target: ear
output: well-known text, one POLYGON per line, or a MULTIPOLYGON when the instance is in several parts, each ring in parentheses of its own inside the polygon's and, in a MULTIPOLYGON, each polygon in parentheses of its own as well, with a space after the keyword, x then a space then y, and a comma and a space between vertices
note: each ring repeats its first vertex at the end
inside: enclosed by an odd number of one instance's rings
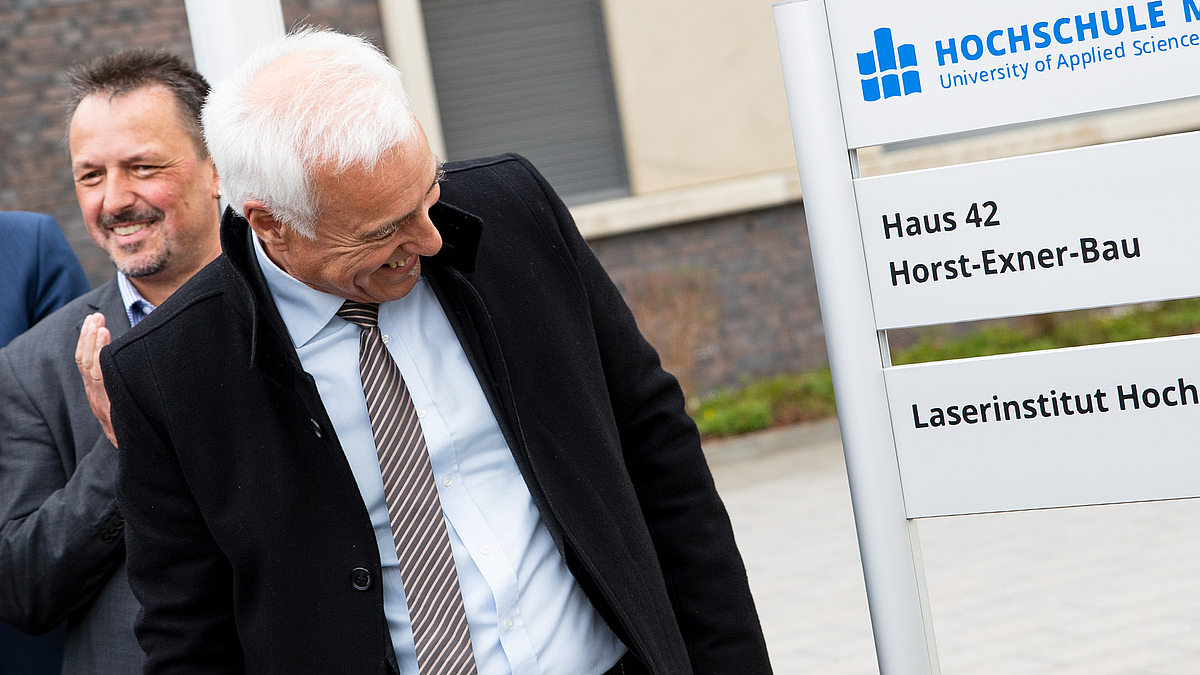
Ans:
POLYGON ((212 173, 212 199, 218 199, 221 197, 220 188, 220 178, 215 167, 210 158, 209 162, 212 173))
POLYGON ((263 243, 268 253, 287 251, 289 247, 289 241, 292 234, 290 228, 276 220, 263 202, 252 199, 245 202, 243 206, 243 214, 252 229, 263 243))

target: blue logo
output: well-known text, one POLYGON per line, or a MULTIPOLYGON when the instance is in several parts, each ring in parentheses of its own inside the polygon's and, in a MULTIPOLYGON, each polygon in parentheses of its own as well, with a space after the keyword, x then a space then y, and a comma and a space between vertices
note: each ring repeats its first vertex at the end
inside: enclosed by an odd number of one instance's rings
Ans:
POLYGON ((922 92, 919 73, 916 69, 917 62, 914 44, 894 45, 891 28, 884 27, 874 30, 875 50, 857 54, 859 72, 864 100, 869 102, 922 92))

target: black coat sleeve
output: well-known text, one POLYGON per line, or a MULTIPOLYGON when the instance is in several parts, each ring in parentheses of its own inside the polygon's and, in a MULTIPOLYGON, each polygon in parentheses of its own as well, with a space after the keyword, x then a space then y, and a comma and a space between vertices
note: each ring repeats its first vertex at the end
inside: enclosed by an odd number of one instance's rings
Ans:
POLYGON ((112 345, 102 350, 101 363, 110 400, 114 427, 120 449, 117 500, 126 519, 127 569, 131 587, 144 609, 134 629, 140 644, 147 653, 145 675, 185 674, 230 675, 244 673, 243 655, 234 620, 231 567, 210 534, 172 446, 170 414, 155 385, 150 356, 144 342, 136 341, 115 354, 112 345))
POLYGON ((642 336, 626 303, 576 228, 569 211, 536 169, 521 159, 545 194, 582 281, 591 311, 613 412, 617 421, 625 461, 658 556, 674 611, 696 674, 758 675, 771 672, 763 635, 727 513, 717 493, 702 451, 697 427, 685 411, 684 398, 676 379, 661 368, 657 353, 642 336))

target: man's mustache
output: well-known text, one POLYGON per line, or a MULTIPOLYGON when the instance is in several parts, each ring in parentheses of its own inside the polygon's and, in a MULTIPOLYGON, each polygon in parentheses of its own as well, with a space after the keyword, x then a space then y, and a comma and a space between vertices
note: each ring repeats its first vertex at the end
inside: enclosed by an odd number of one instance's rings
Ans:
POLYGON ((99 220, 99 225, 104 228, 107 229, 127 223, 149 221, 157 221, 162 220, 165 216, 164 212, 154 207, 137 208, 131 207, 114 214, 103 214, 99 220))

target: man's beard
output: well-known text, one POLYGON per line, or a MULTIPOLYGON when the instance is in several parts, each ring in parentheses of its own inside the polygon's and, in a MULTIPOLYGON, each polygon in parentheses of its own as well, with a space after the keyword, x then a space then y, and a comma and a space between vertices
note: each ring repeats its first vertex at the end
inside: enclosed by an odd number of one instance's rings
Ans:
POLYGON ((155 258, 135 262, 130 260, 125 260, 119 263, 110 255, 110 259, 121 273, 130 278, 136 278, 150 276, 158 273, 165 269, 169 261, 170 255, 169 249, 165 248, 157 252, 155 258))
MULTIPOLYGON (((162 247, 151 259, 138 261, 126 260, 118 262, 110 249, 114 247, 129 256, 137 254, 144 247, 144 242, 139 241, 128 245, 115 245, 110 243, 109 255, 110 259, 121 273, 130 278, 150 276, 162 271, 167 266, 171 253, 170 243, 165 240, 162 247)), ((148 221, 152 224, 161 223, 165 216, 164 212, 154 207, 149 207, 139 210, 131 207, 115 214, 106 214, 100 217, 99 225, 106 230, 122 224, 148 221)))

